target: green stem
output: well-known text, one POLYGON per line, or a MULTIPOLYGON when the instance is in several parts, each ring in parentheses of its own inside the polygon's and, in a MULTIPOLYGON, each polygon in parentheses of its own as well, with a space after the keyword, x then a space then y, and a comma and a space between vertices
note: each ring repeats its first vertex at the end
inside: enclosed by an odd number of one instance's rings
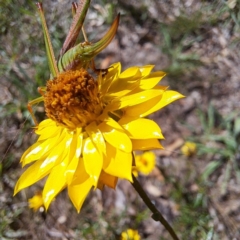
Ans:
POLYGON ((152 213, 152 218, 156 221, 158 221, 162 223, 162 224, 166 229, 172 237, 175 240, 179 240, 179 239, 176 234, 172 227, 170 225, 165 219, 161 213, 159 212, 155 206, 151 201, 144 190, 143 189, 141 185, 140 185, 138 181, 132 173, 133 182, 132 184, 135 189, 138 193, 139 195, 147 206, 151 211, 153 214, 152 213))

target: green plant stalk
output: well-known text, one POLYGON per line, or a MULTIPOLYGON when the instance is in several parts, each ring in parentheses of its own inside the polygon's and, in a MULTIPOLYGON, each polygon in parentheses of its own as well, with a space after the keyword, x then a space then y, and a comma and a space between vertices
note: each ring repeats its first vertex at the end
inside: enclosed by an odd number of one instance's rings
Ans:
POLYGON ((172 237, 175 240, 179 240, 179 239, 176 234, 172 227, 170 225, 163 216, 157 209, 153 203, 151 201, 144 190, 143 189, 141 185, 140 185, 138 181, 132 173, 133 182, 132 184, 135 189, 138 193, 139 195, 150 210, 153 214, 152 213, 152 218, 156 221, 158 221, 162 223, 162 224, 172 237))

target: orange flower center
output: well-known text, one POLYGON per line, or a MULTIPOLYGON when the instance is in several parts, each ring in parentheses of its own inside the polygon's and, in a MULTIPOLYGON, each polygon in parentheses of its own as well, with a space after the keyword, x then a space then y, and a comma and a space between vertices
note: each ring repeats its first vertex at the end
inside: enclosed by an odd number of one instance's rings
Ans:
POLYGON ((103 108, 98 91, 98 84, 88 72, 83 69, 73 71, 68 71, 61 73, 54 79, 47 82, 46 92, 44 96, 44 100, 46 115, 60 125, 62 125, 70 129, 74 129, 78 127, 83 127, 87 126, 90 122, 94 121, 102 112, 103 108))

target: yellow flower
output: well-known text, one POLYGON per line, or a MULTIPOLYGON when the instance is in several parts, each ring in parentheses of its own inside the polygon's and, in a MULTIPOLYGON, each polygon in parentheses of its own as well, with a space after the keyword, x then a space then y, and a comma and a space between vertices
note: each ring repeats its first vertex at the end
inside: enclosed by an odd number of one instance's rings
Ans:
POLYGON ((129 229, 126 230, 128 231, 122 232, 121 236, 121 240, 139 240, 141 239, 140 235, 139 235, 137 230, 129 229))
POLYGON ((182 154, 188 157, 189 157, 195 154, 196 152, 197 147, 195 143, 187 141, 182 147, 181 150, 182 154))
POLYGON ((177 92, 169 90, 165 87, 157 84, 166 74, 160 71, 151 73, 153 66, 149 65, 141 67, 132 67, 121 73, 121 63, 114 63, 104 75, 100 74, 96 80, 84 69, 60 73, 54 80, 48 81, 43 98, 48 119, 42 121, 36 128, 36 133, 39 137, 36 143, 26 150, 21 159, 22 166, 33 163, 22 175, 16 184, 14 194, 48 176, 43 191, 43 201, 46 209, 58 193, 64 189, 68 188, 68 194, 75 207, 79 212, 85 199, 92 187, 101 189, 106 185, 114 189, 119 177, 132 181, 132 151, 158 149, 162 148, 159 139, 164 139, 161 130, 155 122, 144 117, 160 109, 183 96, 177 92))
POLYGON ((32 209, 36 212, 39 208, 43 207, 44 203, 43 204, 42 192, 37 192, 32 198, 28 199, 29 207, 30 208, 34 208, 32 209))
POLYGON ((154 153, 150 151, 146 151, 148 152, 145 152, 141 155, 136 155, 135 158, 136 169, 139 173, 140 172, 144 174, 147 175, 154 169, 156 162, 156 157, 154 153))

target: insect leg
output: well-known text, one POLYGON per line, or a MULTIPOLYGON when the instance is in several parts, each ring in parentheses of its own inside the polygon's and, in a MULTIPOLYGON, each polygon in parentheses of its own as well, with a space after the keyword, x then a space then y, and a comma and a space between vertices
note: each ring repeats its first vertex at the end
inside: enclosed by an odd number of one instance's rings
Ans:
POLYGON ((46 87, 38 87, 38 89, 37 89, 39 93, 43 96, 44 96, 44 94, 46 91, 46 87))
POLYGON ((82 30, 81 28, 85 42, 89 43, 86 33, 84 26, 82 26, 82 30))
POLYGON ((110 68, 102 69, 97 69, 95 66, 95 62, 93 58, 91 61, 91 68, 97 75, 102 74, 102 76, 106 75, 108 73, 108 69, 110 68))
POLYGON ((29 102, 28 102, 27 106, 29 113, 30 113, 33 120, 36 126, 38 125, 38 123, 35 116, 33 112, 32 106, 44 100, 44 98, 42 97, 38 97, 40 98, 37 98, 29 102))

